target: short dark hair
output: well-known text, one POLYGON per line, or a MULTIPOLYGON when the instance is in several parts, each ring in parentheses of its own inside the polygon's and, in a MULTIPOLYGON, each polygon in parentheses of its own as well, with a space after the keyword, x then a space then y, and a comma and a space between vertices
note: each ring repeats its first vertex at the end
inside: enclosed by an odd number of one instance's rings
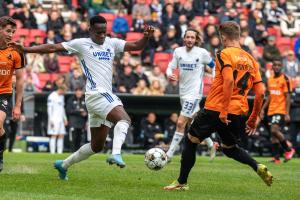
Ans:
POLYGON ((236 40, 240 38, 240 34, 241 32, 240 27, 238 23, 234 21, 228 21, 223 23, 219 26, 219 30, 220 34, 224 35, 230 39, 231 40, 236 40))
POLYGON ((282 64, 282 58, 277 56, 278 57, 274 57, 272 60, 272 64, 273 63, 277 61, 281 62, 282 64))
POLYGON ((8 16, 2 16, 4 17, 0 17, 0 27, 2 28, 8 25, 13 25, 11 26, 16 27, 16 21, 12 18, 8 16))
POLYGON ((103 24, 107 24, 107 23, 106 19, 102 16, 96 15, 98 16, 92 16, 94 17, 90 18, 90 26, 92 26, 98 23, 103 24))

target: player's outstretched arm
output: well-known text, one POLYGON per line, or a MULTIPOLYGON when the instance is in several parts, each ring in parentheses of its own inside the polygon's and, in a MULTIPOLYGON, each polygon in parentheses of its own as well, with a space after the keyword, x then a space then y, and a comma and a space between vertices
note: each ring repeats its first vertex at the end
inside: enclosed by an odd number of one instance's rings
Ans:
POLYGON ((25 47, 19 44, 15 43, 10 43, 9 45, 13 47, 19 51, 19 52, 23 53, 41 53, 39 54, 47 53, 62 52, 67 50, 62 46, 62 44, 61 43, 55 44, 45 44, 29 47, 25 47))
POLYGON ((19 120, 21 115, 21 107, 23 95, 24 76, 24 68, 19 68, 21 69, 17 69, 15 73, 16 73, 16 101, 15 105, 13 109, 13 113, 12 114, 13 120, 19 120))
POLYGON ((144 30, 144 35, 142 39, 132 42, 126 42, 124 49, 124 51, 133 51, 142 50, 146 45, 150 37, 152 37, 154 31, 154 27, 152 26, 146 26, 144 30))
POLYGON ((233 91, 234 83, 233 72, 231 67, 226 67, 222 70, 223 84, 223 109, 221 112, 219 117, 222 122, 226 124, 227 124, 231 121, 227 120, 228 110, 229 105, 233 91))
POLYGON ((257 124, 257 119, 262 109, 264 96, 265 92, 265 88, 263 83, 261 82, 254 85, 253 88, 255 95, 253 107, 252 111, 246 123, 246 129, 249 135, 253 135, 255 132, 257 124))

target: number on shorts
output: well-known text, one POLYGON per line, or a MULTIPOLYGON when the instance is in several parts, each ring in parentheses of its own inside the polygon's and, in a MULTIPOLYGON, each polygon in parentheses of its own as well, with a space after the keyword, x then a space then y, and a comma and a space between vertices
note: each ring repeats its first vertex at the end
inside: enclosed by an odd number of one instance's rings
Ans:
POLYGON ((279 123, 281 119, 281 116, 279 115, 276 115, 272 116, 271 124, 272 122, 272 124, 277 123, 279 123))
POLYGON ((184 110, 188 110, 189 112, 192 111, 193 107, 193 103, 185 101, 187 102, 184 103, 184 107, 183 105, 184 110))

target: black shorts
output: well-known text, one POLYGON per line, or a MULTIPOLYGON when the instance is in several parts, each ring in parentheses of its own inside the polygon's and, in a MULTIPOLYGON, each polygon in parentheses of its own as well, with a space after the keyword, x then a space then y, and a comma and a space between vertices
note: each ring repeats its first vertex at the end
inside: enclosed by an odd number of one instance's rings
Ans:
POLYGON ((280 126, 281 127, 283 127, 285 124, 285 115, 281 114, 276 114, 268 116, 268 122, 270 126, 274 124, 276 124, 280 126))
POLYGON ((232 121, 227 125, 221 122, 219 118, 219 112, 204 109, 204 110, 199 111, 193 122, 190 128, 189 132, 192 136, 196 137, 201 141, 210 136, 213 132, 217 132, 219 135, 221 139, 223 144, 227 146, 235 145, 240 143, 240 139, 242 134, 245 134, 245 119, 243 116, 230 114, 228 116, 228 120, 232 121))
POLYGON ((10 104, 11 106, 11 101, 12 95, 10 94, 0 94, 0 110, 4 112, 8 115, 8 114, 10 111, 11 107, 10 104))

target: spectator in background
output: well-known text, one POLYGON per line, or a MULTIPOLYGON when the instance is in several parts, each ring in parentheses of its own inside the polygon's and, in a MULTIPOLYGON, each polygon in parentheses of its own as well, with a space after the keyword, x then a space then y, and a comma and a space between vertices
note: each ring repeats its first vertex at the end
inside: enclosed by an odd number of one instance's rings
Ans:
POLYGON ((137 87, 133 88, 132 91, 133 95, 149 95, 151 94, 149 89, 146 84, 146 81, 142 79, 140 79, 137 84, 137 87))
POLYGON ((37 73, 46 72, 46 70, 44 64, 44 59, 43 55, 39 54, 32 53, 34 54, 26 54, 27 67, 30 67, 34 73, 37 73))
POLYGON ((283 61, 283 73, 292 78, 297 78, 295 77, 300 76, 300 65, 299 60, 295 57, 295 53, 291 50, 289 50, 287 54, 287 56, 283 61))
POLYGON ((70 14, 69 20, 68 21, 68 25, 69 23, 71 27, 71 31, 73 35, 74 34, 78 31, 79 27, 79 24, 80 20, 79 22, 78 14, 74 11, 73 10, 70 14))
POLYGON ((159 81, 158 80, 154 80, 151 82, 150 89, 150 95, 159 96, 165 95, 164 94, 164 90, 161 85, 159 81))
POLYGON ((169 3, 170 4, 166 4, 165 11, 167 12, 163 13, 162 18, 162 23, 164 26, 168 26, 173 25, 175 28, 175 26, 178 22, 178 17, 179 17, 177 13, 175 12, 174 11, 174 7, 173 5, 169 3))
POLYGON ((33 81, 34 86, 37 88, 41 88, 40 81, 38 77, 37 73, 33 72, 31 67, 29 66, 28 66, 24 69, 26 70, 24 76, 24 80, 28 79, 27 78, 27 77, 31 77, 33 81))
POLYGON ((267 43, 268 33, 265 26, 263 25, 265 24, 259 23, 255 26, 257 27, 255 29, 252 33, 251 31, 252 35, 252 36, 257 46, 258 45, 263 46, 267 43))
POLYGON ((127 14, 130 15, 132 14, 132 9, 134 4, 134 0, 121 0, 121 2, 123 6, 127 11, 127 14))
POLYGON ((172 140, 174 134, 176 130, 176 125, 178 118, 178 114, 176 113, 171 113, 170 117, 165 120, 164 123, 164 134, 166 139, 166 143, 170 143, 172 140))
POLYGON ((33 83, 33 80, 31 76, 30 75, 25 79, 24 84, 24 92, 26 93, 30 93, 37 92, 38 90, 33 83))
POLYGON ((146 20, 146 21, 150 19, 151 15, 150 9, 148 5, 146 4, 145 0, 137 0, 132 9, 132 19, 136 19, 139 14, 142 18, 142 19, 146 20))
POLYGON ((52 11, 50 14, 50 18, 47 23, 47 30, 54 30, 55 34, 55 35, 59 35, 61 30, 62 29, 64 25, 64 21, 63 20, 60 16, 59 12, 57 11, 52 11))
POLYGON ((58 90, 59 87, 62 86, 67 89, 66 90, 67 92, 68 88, 68 87, 67 83, 66 78, 64 75, 60 74, 59 74, 56 80, 54 81, 53 86, 53 90, 58 90))
POLYGON ((145 25, 146 22, 141 14, 142 13, 137 12, 139 13, 136 13, 136 17, 133 19, 132 24, 132 30, 135 32, 143 32, 145 25))
POLYGON ((40 35, 36 35, 34 38, 34 41, 30 43, 29 47, 30 46, 34 46, 38 45, 43 44, 43 40, 41 36, 40 35))
POLYGON ((9 14, 9 10, 7 6, 9 5, 7 5, 8 3, 7 2, 2 0, 1 2, 0 0, 0 17, 4 16, 8 16, 9 14))
POLYGON ((132 67, 128 65, 127 64, 124 68, 124 72, 119 77, 117 85, 118 85, 118 91, 122 93, 131 93, 131 91, 136 85, 137 84, 135 76, 132 71, 132 67))
POLYGON ((256 9, 254 10, 253 10, 249 13, 248 18, 248 22, 250 31, 249 32, 251 33, 256 30, 257 26, 260 24, 261 24, 265 27, 266 22, 265 21, 264 17, 263 12, 259 11, 261 10, 256 9))
POLYGON ((156 13, 158 21, 161 22, 162 12, 163 7, 159 0, 152 0, 150 6, 150 10, 151 14, 156 13))
POLYGON ((100 13, 110 13, 112 12, 108 6, 107 4, 107 0, 87 0, 86 9, 87 7, 88 11, 89 17, 92 17, 99 14, 100 13))
POLYGON ((186 17, 188 21, 192 20, 195 16, 195 14, 193 8, 193 2, 189 0, 188 0, 186 1, 185 1, 183 5, 179 7, 179 15, 183 15, 186 16, 186 17))
POLYGON ((270 3, 270 8, 266 8, 265 11, 267 26, 268 27, 276 27, 280 26, 280 22, 281 20, 285 15, 285 13, 283 9, 278 7, 278 3, 277 0, 271 0, 270 3))
POLYGON ((272 62, 274 58, 280 58, 281 56, 279 49, 276 47, 276 43, 275 38, 274 36, 269 36, 268 39, 267 44, 264 48, 263 55, 264 60, 267 62, 272 62))
POLYGON ((114 33, 119 34, 123 37, 121 38, 125 38, 126 34, 129 30, 129 27, 127 19, 125 19, 124 14, 125 16, 124 10, 120 9, 118 12, 117 17, 114 19, 112 29, 114 33))
POLYGON ((294 51, 296 56, 299 61, 300 59, 300 37, 298 37, 298 38, 295 42, 294 47, 294 51))
POLYGON ((213 57, 221 47, 221 43, 218 35, 213 35, 210 39, 208 43, 205 43, 205 49, 207 49, 207 52, 208 50, 213 57))
POLYGON ((222 12, 222 7, 224 4, 224 0, 210 0, 208 1, 207 2, 207 9, 209 14, 214 14, 212 15, 216 14, 215 15, 221 12, 222 12))
POLYGON ((153 70, 152 71, 148 76, 149 82, 152 84, 153 81, 156 80, 160 83, 158 84, 162 87, 163 91, 164 89, 168 83, 167 79, 166 79, 165 75, 161 70, 159 66, 154 66, 153 70))
POLYGON ((23 26, 23 28, 33 29, 37 29, 37 26, 36 19, 30 9, 30 5, 25 3, 23 4, 22 5, 22 10, 19 12, 14 13, 12 17, 15 19, 20 20, 22 22, 23 26))
POLYGON ((82 21, 80 24, 78 29, 76 33, 73 34, 73 37, 76 38, 85 38, 89 37, 88 24, 86 21, 82 21))
POLYGON ((249 29, 244 28, 244 29, 241 30, 241 37, 245 38, 244 39, 244 41, 242 45, 248 46, 248 47, 251 51, 256 48, 256 45, 253 38, 249 35, 249 29))
POLYGON ((288 10, 287 9, 287 4, 286 0, 278 0, 278 7, 284 10, 285 14, 288 10))
POLYGON ((162 129, 160 125, 156 122, 156 114, 152 112, 150 112, 147 117, 146 119, 142 119, 141 124, 141 135, 143 136, 144 140, 144 145, 146 148, 147 149, 153 147, 158 143, 157 139, 160 133, 161 135, 162 133, 162 129))
POLYGON ((206 41, 210 40, 213 36, 218 35, 217 28, 215 25, 216 24, 207 24, 204 29, 204 35, 205 39, 204 37, 205 41, 206 41))
POLYGON ((223 23, 227 21, 234 21, 238 23, 239 23, 239 19, 237 10, 236 10, 233 8, 230 9, 226 12, 222 14, 224 15, 221 15, 221 23, 223 23))
POLYGON ((178 31, 180 34, 180 36, 178 37, 183 38, 184 34, 188 27, 188 20, 185 15, 180 15, 179 18, 178 25, 179 29, 178 31))
POLYGON ((42 89, 43 92, 50 92, 54 91, 54 86, 52 81, 51 80, 47 80, 43 88, 42 89))
POLYGON ((146 47, 142 52, 141 57, 143 63, 153 63, 154 57, 155 52, 161 52, 164 50, 163 47, 162 33, 160 29, 158 28, 157 28, 154 30, 153 37, 150 38, 148 43, 146 47))
POLYGON ((59 65, 57 59, 57 54, 53 53, 48 54, 44 55, 44 66, 47 72, 50 73, 58 73, 59 71, 59 65))
POLYGON ((150 25, 158 29, 162 28, 158 13, 154 12, 151 14, 151 18, 147 23, 147 25, 150 25))
POLYGON ((55 154, 57 147, 57 153, 61 154, 62 152, 63 154, 64 142, 64 135, 66 134, 66 130, 65 127, 68 123, 66 114, 65 110, 65 106, 64 95, 66 91, 66 87, 64 85, 60 85, 57 90, 53 91, 48 97, 47 101, 48 123, 48 127, 47 129, 49 137, 50 135, 50 140, 49 144, 50 152, 51 154, 55 154))
POLYGON ((179 94, 179 88, 178 81, 169 81, 169 82, 165 89, 164 93, 167 94, 179 94))
POLYGON ((55 36, 55 34, 54 30, 50 29, 47 31, 47 35, 44 39, 44 44, 53 44, 57 43, 58 40, 57 39, 55 36))
POLYGON ((142 65, 140 64, 142 63, 137 63, 134 69, 134 73, 136 81, 134 82, 139 82, 140 80, 144 80, 146 84, 147 88, 148 86, 149 88, 150 84, 149 80, 147 76, 144 72, 144 69, 142 65))
POLYGON ((205 0, 199 0, 195 1, 195 0, 191 3, 193 3, 192 8, 193 6, 193 12, 194 12, 196 16, 204 16, 205 10, 205 2, 206 4, 205 0))
POLYGON ((284 16, 281 21, 280 24, 281 31, 283 36, 292 37, 294 37, 298 32, 300 35, 300 28, 299 23, 296 23, 296 20, 293 15, 292 11, 288 10, 287 12, 287 16, 284 16))
POLYGON ((80 87, 79 87, 75 89, 75 94, 70 97, 67 102, 66 109, 68 115, 69 123, 69 134, 70 140, 72 143, 72 152, 76 151, 80 148, 82 139, 83 139, 85 131, 87 120, 87 115, 88 115, 82 88, 80 87))
POLYGON ((42 5, 38 5, 35 10, 33 14, 36 20, 38 30, 39 29, 45 31, 47 30, 48 15, 47 12, 44 11, 42 5))
POLYGON ((74 91, 79 88, 84 91, 85 83, 84 76, 83 78, 81 71, 80 73, 80 68, 77 69, 74 69, 73 72, 72 76, 70 76, 69 81, 69 89, 70 91, 74 91))
POLYGON ((181 45, 181 41, 176 37, 176 29, 174 25, 170 25, 167 30, 167 32, 162 38, 162 45, 164 49, 164 52, 171 53, 173 52, 175 48, 179 47, 181 45))

